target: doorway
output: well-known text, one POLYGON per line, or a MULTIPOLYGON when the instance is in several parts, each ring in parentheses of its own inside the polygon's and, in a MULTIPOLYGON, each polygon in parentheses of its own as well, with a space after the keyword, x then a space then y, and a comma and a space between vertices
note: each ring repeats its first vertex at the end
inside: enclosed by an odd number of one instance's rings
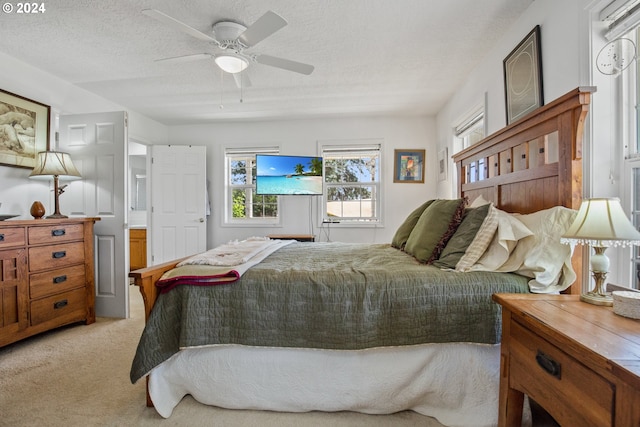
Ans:
POLYGON ((129 161, 128 180, 129 198, 128 202, 129 212, 129 271, 150 266, 148 254, 150 254, 149 245, 149 215, 148 206, 150 206, 150 181, 148 171, 148 144, 130 137, 128 147, 128 157, 129 161))

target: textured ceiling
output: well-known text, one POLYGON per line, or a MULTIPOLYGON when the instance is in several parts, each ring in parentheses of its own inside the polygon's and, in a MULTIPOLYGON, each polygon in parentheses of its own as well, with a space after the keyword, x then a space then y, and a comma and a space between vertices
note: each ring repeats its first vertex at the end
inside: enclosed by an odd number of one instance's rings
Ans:
POLYGON ((501 35, 534 0, 152 0, 55 0, 45 3, 46 11, 40 14, 0 13, 0 51, 167 125, 234 120, 313 117, 359 114, 435 114, 501 35), (247 51, 271 55, 314 65, 314 72, 307 76, 252 62, 247 72, 252 85, 239 90, 230 74, 222 75, 212 59, 180 63, 154 62, 158 59, 190 54, 219 52, 215 46, 167 26, 141 13, 145 8, 155 8, 209 35, 212 24, 221 20, 230 20, 249 26, 270 9, 288 20, 288 25, 247 51))

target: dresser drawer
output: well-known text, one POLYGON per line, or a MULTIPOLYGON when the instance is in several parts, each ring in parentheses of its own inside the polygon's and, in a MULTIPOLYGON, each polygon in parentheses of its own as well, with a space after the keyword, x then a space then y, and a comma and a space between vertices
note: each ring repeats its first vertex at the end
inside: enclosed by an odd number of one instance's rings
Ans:
POLYGON ((563 426, 568 422, 572 425, 589 426, 613 426, 612 417, 615 397, 613 385, 606 380, 539 336, 512 320, 510 326, 510 366, 509 383, 510 387, 524 392, 541 405, 563 426))
POLYGON ((4 227, 0 229, 0 249, 5 248, 25 245, 25 227, 4 227))
POLYGON ((56 245, 37 247, 29 247, 29 271, 33 272, 48 269, 55 269, 80 263, 84 263, 84 242, 75 242, 56 245))
POLYGON ((28 230, 29 245, 40 244, 52 244, 76 240, 82 240, 84 231, 83 224, 61 224, 61 225, 29 227, 28 230))
POLYGON ((31 325, 33 326, 57 318, 63 323, 76 316, 80 319, 85 315, 87 298, 86 298, 86 289, 82 288, 37 300, 31 302, 31 325))
POLYGON ((86 283, 85 274, 85 266, 82 264, 74 266, 38 273, 31 274, 29 280, 30 298, 35 299, 55 294, 72 289, 81 287, 85 287, 86 283))

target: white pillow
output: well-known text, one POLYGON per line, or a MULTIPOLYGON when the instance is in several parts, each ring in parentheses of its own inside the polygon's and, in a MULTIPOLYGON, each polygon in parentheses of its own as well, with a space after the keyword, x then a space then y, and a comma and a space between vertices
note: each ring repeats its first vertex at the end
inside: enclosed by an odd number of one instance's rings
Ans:
POLYGON ((514 216, 506 212, 496 208, 495 210, 498 218, 498 226, 493 238, 486 251, 474 265, 470 267, 468 271, 497 271, 508 260, 511 253, 516 247, 518 241, 533 234, 522 222, 514 218, 514 216))
POLYGON ((524 238, 518 242, 506 263, 501 266, 498 271, 512 271, 524 276, 533 278, 529 283, 530 292, 541 293, 554 293, 562 291, 569 287, 576 279, 576 274, 571 266, 572 246, 560 243, 560 237, 569 227, 577 215, 576 211, 562 206, 558 206, 530 214, 514 216, 533 232, 533 235, 524 238))
POLYGON ((461 272, 469 271, 471 267, 477 263, 477 262, 486 251, 495 236, 498 226, 498 209, 491 203, 489 207, 488 213, 472 241, 467 248, 464 254, 459 260, 455 267, 455 270, 461 272))

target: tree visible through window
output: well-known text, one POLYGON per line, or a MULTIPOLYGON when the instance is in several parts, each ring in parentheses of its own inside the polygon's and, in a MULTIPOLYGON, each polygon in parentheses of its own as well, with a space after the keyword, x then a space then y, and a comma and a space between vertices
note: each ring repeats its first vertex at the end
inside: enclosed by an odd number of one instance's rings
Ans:
POLYGON ((328 222, 347 222, 376 223, 380 222, 380 144, 364 146, 324 146, 322 150, 325 183, 323 221, 328 222))
POLYGON ((227 167, 227 202, 226 222, 268 222, 272 223, 278 220, 278 196, 272 195, 257 195, 255 185, 256 167, 255 154, 277 154, 272 150, 261 151, 255 150, 234 150, 228 149, 226 153, 227 167))

